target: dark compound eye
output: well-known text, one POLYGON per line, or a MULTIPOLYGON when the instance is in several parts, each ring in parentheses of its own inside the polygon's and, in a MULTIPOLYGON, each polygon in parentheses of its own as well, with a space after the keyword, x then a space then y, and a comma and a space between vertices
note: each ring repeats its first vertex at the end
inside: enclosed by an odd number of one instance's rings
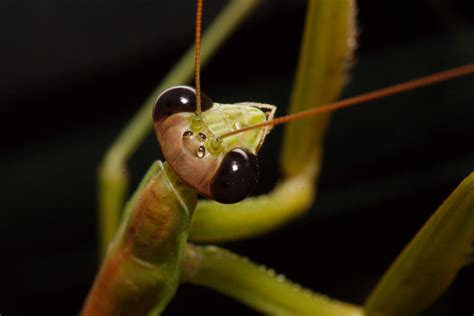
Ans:
MULTIPOLYGON (((194 112, 196 109, 196 93, 194 88, 187 86, 176 86, 166 90, 158 97, 153 110, 153 119, 155 123, 163 120, 173 114, 183 112, 194 112)), ((213 101, 201 92, 201 105, 202 111, 205 111, 212 107, 213 101)))
POLYGON ((227 204, 239 202, 248 196, 253 190, 258 180, 259 171, 258 166, 258 162, 256 156, 247 150, 242 148, 235 148, 226 155, 212 180, 210 190, 213 198, 218 202, 227 204))

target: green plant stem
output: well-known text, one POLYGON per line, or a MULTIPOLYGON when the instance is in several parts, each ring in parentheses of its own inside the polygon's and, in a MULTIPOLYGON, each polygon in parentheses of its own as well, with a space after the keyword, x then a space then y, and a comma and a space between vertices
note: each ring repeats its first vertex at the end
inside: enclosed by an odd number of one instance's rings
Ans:
MULTIPOLYGON (((109 149, 99 168, 99 218, 100 252, 103 253, 113 236, 119 224, 120 218, 120 212, 123 207, 126 198, 128 186, 128 178, 126 170, 126 162, 150 131, 152 127, 151 112, 157 96, 165 89, 171 86, 187 83, 193 77, 194 65, 194 47, 191 47, 170 72, 149 96, 140 109, 120 134, 109 149)), ((226 39, 237 27, 243 19, 251 13, 260 0, 232 0, 224 9, 203 35, 201 56, 203 64, 209 60, 226 39)))
POLYGON ((350 316, 362 315, 359 307, 331 299, 326 296, 316 294, 289 281, 285 277, 254 263, 247 259, 220 248, 212 246, 202 247, 188 245, 183 267, 183 281, 213 289, 225 294, 265 314, 278 315, 289 315, 350 316))

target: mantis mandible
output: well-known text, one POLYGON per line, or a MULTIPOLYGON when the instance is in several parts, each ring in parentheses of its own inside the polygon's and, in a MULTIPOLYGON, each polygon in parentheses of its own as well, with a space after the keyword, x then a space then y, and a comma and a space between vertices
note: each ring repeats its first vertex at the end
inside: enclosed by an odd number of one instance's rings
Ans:
MULTIPOLYGON (((226 153, 216 162, 208 162, 212 170, 200 175, 190 162, 184 171, 172 165, 186 163, 174 147, 168 152, 162 147, 165 157, 173 159, 170 165, 155 164, 144 179, 141 186, 128 205, 118 236, 109 249, 104 267, 85 308, 84 314, 156 314, 161 312, 173 295, 181 273, 183 278, 202 284, 211 282, 210 286, 219 289, 218 285, 207 279, 205 274, 200 275, 206 266, 199 267, 204 256, 211 262, 216 254, 222 257, 228 256, 229 261, 248 268, 247 274, 255 273, 252 266, 221 250, 185 246, 189 224, 196 202, 195 194, 186 185, 191 186, 201 194, 227 203, 239 201, 249 194, 256 181, 256 161, 254 157, 271 125, 276 125, 278 121, 271 123, 274 110, 272 106, 246 103, 241 105, 245 110, 230 113, 225 116, 237 118, 236 126, 229 129, 217 127, 219 120, 216 114, 205 113, 213 107, 212 101, 199 93, 198 83, 196 90, 186 87, 171 88, 162 93, 156 103, 154 115, 155 129, 158 135, 165 134, 178 128, 178 137, 173 145, 182 143, 197 160, 204 160, 214 154, 226 153), (244 119, 240 118, 241 113, 260 108, 264 109, 244 119), (169 106, 169 99, 179 102, 178 111, 169 106), (244 134, 250 138, 243 137, 242 126, 254 126, 244 134), (167 200, 158 208, 152 199, 167 200), (245 170, 244 175, 233 176, 232 171, 245 170), (230 186, 231 190, 226 192, 221 189, 223 183, 230 186), (179 119, 173 115, 183 112, 190 113, 179 119), (202 100, 203 111, 196 109, 202 100), (223 138, 228 139, 226 145, 221 144, 223 138), (255 128, 260 123, 267 124, 255 128), (147 222, 141 220, 148 216, 147 222), (224 180, 219 180, 224 173, 224 180), (100 296, 104 293, 111 296, 100 296), (154 217, 158 214, 163 217, 154 217)), ((261 269, 254 277, 263 277, 270 283, 280 284, 287 297, 295 296, 293 303, 265 307, 266 303, 255 302, 244 294, 234 294, 241 300, 266 312, 279 313, 285 312, 307 314, 318 311, 329 314, 356 314, 362 312, 358 307, 320 297, 305 291, 261 269)), ((304 204, 312 200, 311 192, 304 192, 310 186, 316 172, 315 166, 298 165, 304 172, 304 177, 299 170, 287 171, 292 177, 278 189, 287 191, 284 196, 291 192, 297 197, 299 190, 304 204)), ((219 237, 220 232, 210 232, 211 236, 199 237, 203 240, 217 238, 228 239, 255 234, 251 229, 246 232, 225 232, 230 235, 219 237)), ((440 75, 443 80, 464 73, 473 72, 472 65, 450 73, 444 73, 440 75)), ((349 26, 353 23, 350 19, 353 3, 346 1, 339 5, 347 7, 345 18, 349 26)), ((341 55, 349 55, 352 48, 349 40, 346 44, 341 55)), ((292 216, 285 214, 263 232, 292 216)), ((272 207, 281 202, 275 196, 269 198, 272 207)), ((350 38, 353 31, 348 25, 344 38, 350 38)), ((340 89, 340 82, 329 98, 334 98, 340 89)), ((223 292, 231 291, 224 285, 220 285, 223 292)), ((311 159, 320 153, 311 153, 311 159)), ((262 203, 261 199, 249 203, 262 203)), ((205 236, 207 228, 201 228, 205 236)), ((291 208, 300 209, 301 204, 291 208)), ((423 80, 425 85, 431 80, 423 80)), ((343 76, 341 67, 339 76, 343 76)), ((199 231, 194 235, 199 236, 199 231)))

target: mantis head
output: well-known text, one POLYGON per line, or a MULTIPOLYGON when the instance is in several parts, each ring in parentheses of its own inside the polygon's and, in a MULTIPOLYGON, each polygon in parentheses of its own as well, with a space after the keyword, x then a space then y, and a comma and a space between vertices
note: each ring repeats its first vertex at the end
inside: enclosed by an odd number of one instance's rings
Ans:
POLYGON ((241 201, 252 192, 257 182, 259 173, 258 162, 256 155, 271 127, 270 126, 223 138, 219 136, 242 128, 271 120, 276 108, 271 105, 255 103, 220 104, 214 102, 201 92, 201 113, 196 115, 196 92, 194 88, 186 86, 176 86, 166 90, 157 98, 153 111, 154 128, 164 156, 170 166, 181 179, 200 194, 222 203, 235 203, 241 201))

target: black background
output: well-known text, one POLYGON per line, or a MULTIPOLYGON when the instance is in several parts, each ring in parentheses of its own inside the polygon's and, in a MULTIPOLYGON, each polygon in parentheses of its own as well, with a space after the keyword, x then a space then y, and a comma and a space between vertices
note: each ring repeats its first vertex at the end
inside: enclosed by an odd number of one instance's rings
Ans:
MULTIPOLYGON (((0 5, 0 120, 2 129, 0 239, 2 253, 0 311, 1 315, 77 315, 96 270, 96 169, 107 147, 149 93, 193 40, 194 1, 26 1, 4 0, 0 5)), ((279 230, 258 238, 227 244, 228 248, 272 268, 304 286, 339 299, 361 304, 389 264, 436 208, 474 167, 473 135, 474 131, 474 77, 456 80, 336 113, 328 134, 324 168, 320 181, 318 201, 308 214, 279 230)), ((346 97, 472 61, 474 56, 474 10, 472 1, 366 1, 359 1, 359 45, 350 83, 345 91, 346 97)), ((279 105, 278 115, 284 114, 291 87, 304 17, 305 1, 265 1, 219 52, 203 72, 203 90, 217 102, 259 101, 279 105)), ((183 285, 165 314, 176 315, 188 312, 212 314, 254 314, 251 310, 207 289, 183 285)), ((474 270, 472 266, 462 270, 450 288, 425 315, 471 315, 474 311, 474 270)), ((268 139, 261 153, 262 177, 257 192, 269 191, 277 178, 275 157, 282 131, 279 127, 268 139)), ((158 147, 151 135, 129 163, 133 189, 153 160, 162 158, 158 147)), ((223 1, 206 1, 204 8, 206 25, 222 7, 223 1)))

